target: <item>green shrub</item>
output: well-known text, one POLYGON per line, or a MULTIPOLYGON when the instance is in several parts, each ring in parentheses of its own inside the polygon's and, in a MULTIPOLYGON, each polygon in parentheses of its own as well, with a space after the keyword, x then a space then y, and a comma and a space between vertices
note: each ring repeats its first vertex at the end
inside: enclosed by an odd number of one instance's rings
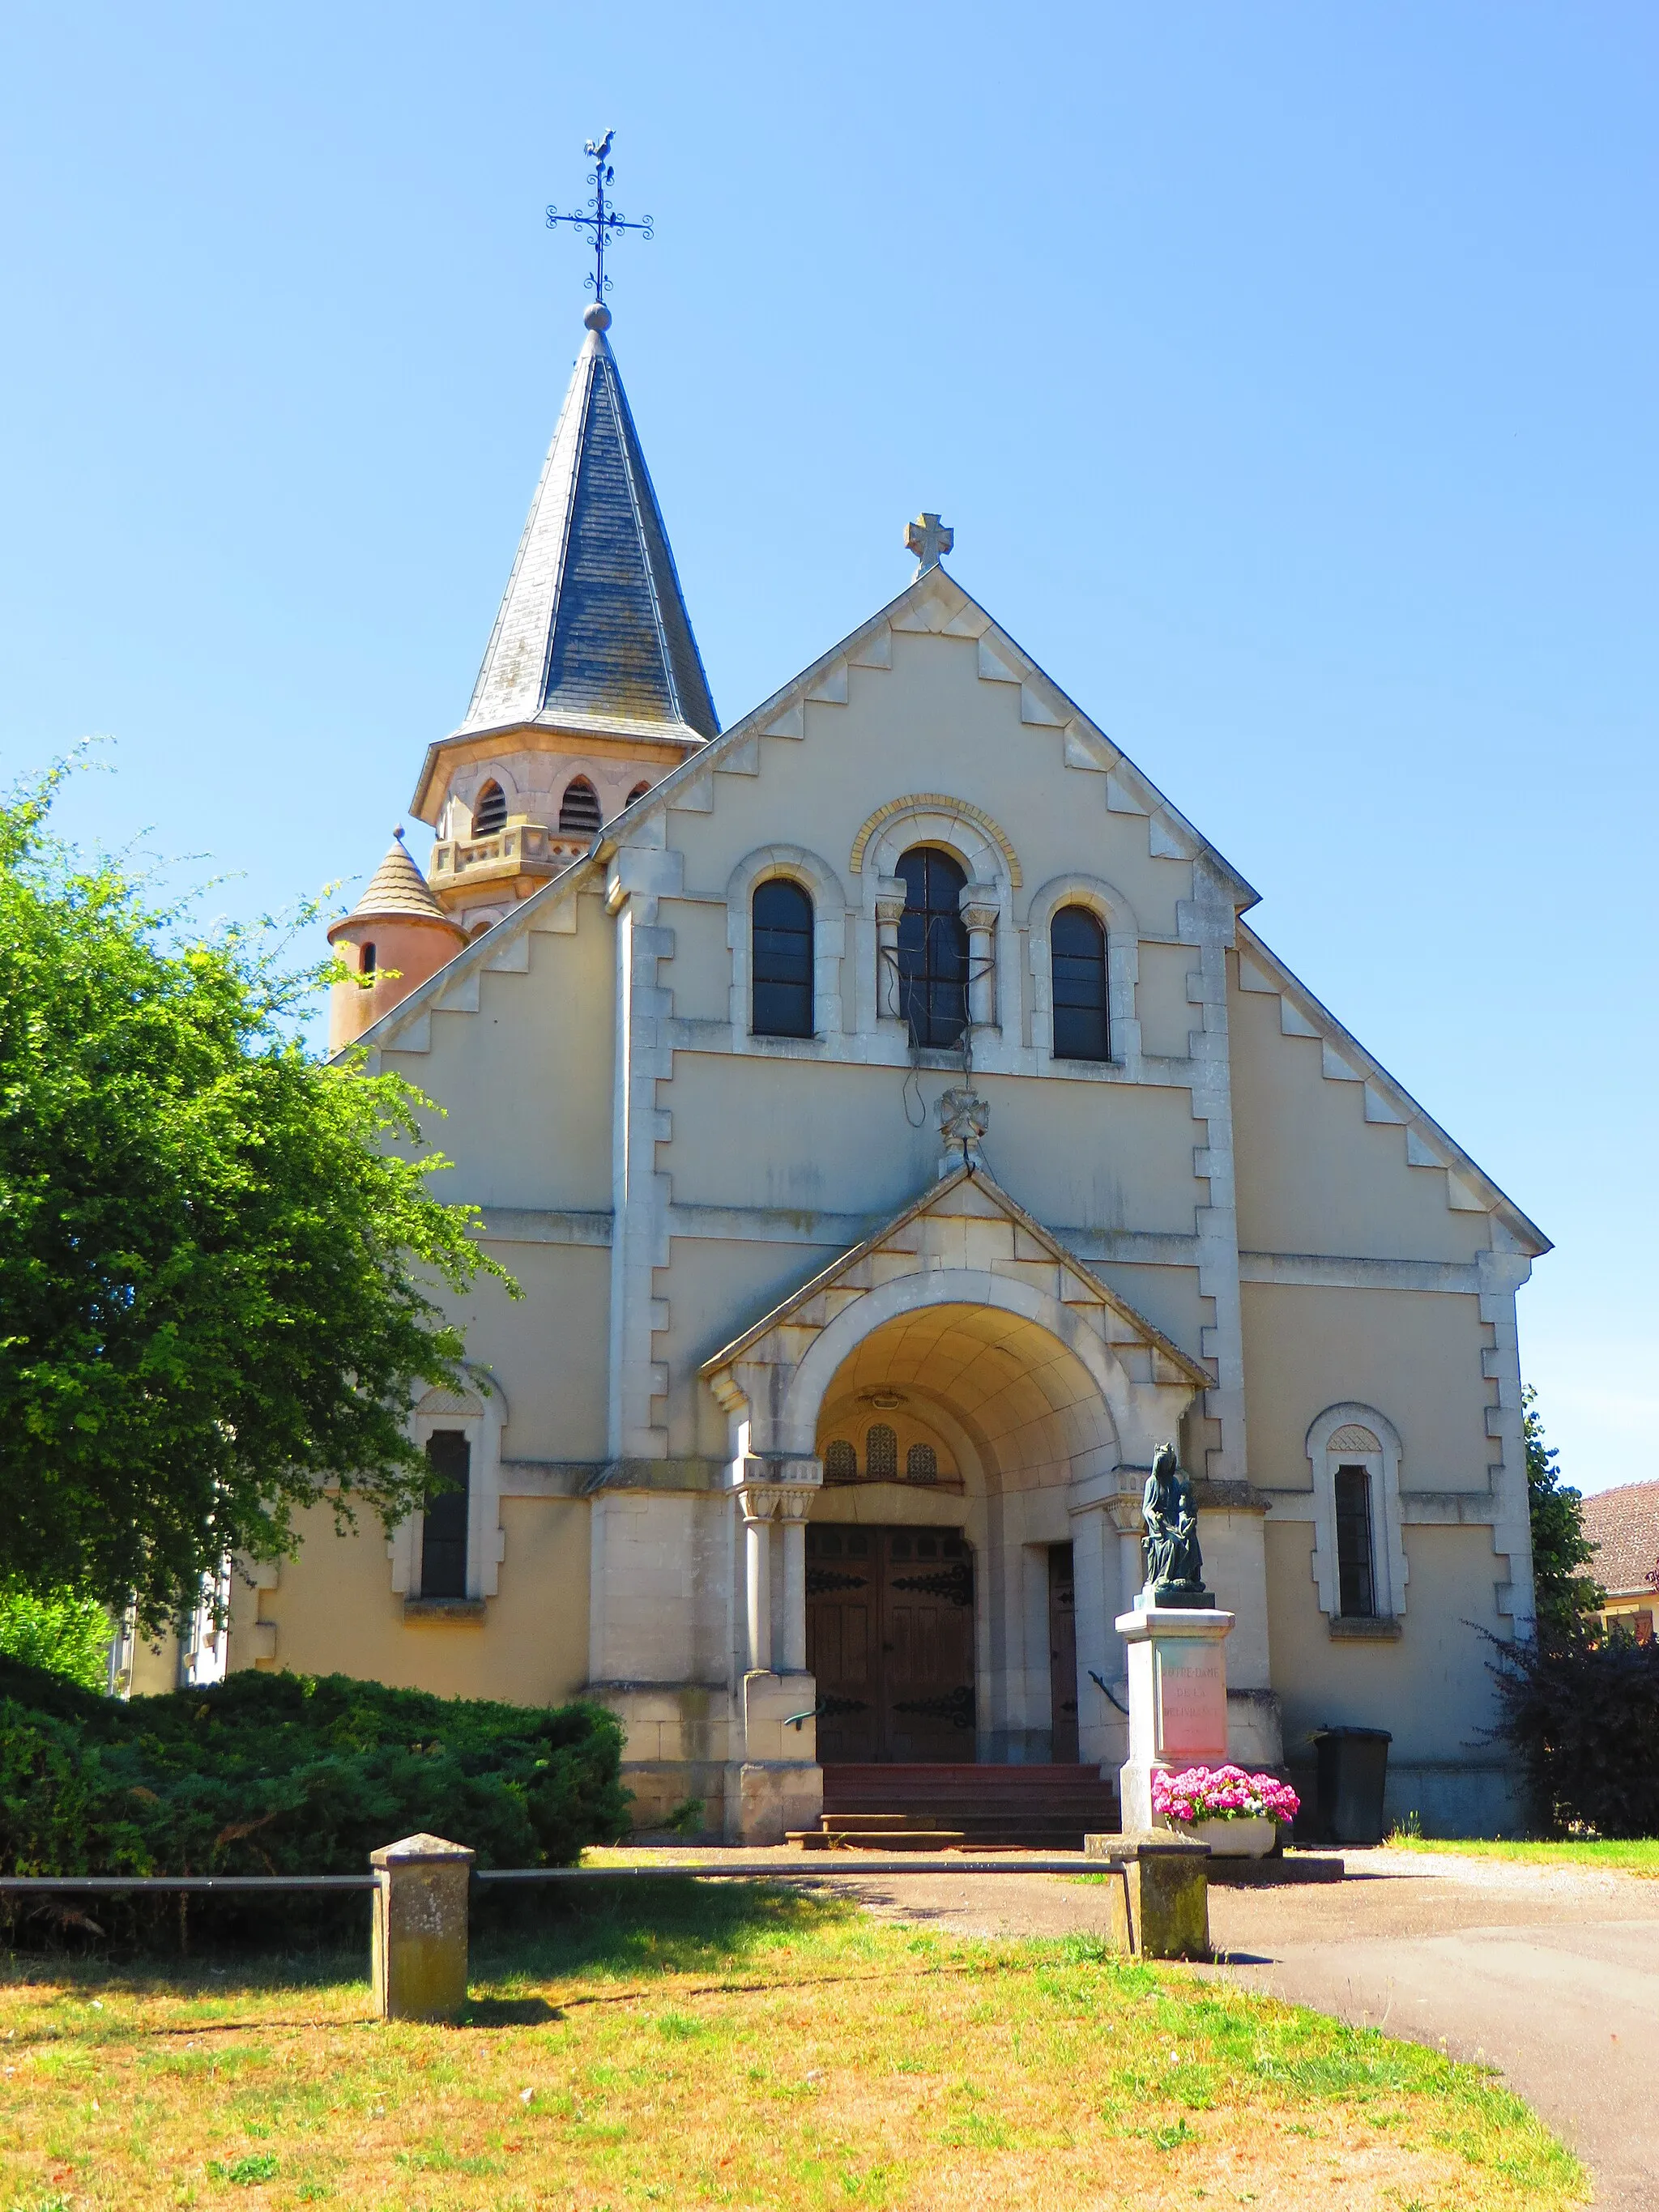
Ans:
POLYGON ((613 1716, 593 1705, 532 1709, 481 1700, 454 1700, 341 1677, 240 1672, 218 1686, 123 1702, 86 1693, 64 1677, 0 1659, 0 1870, 9 1874, 363 1873, 371 1850, 413 1832, 433 1832, 473 1848, 480 1868, 574 1863, 586 1844, 614 1839, 629 1824, 619 1778, 622 1732, 613 1716))
POLYGON ((112 1626, 103 1606, 68 1589, 45 1595, 18 1588, 0 1588, 0 1656, 68 1676, 87 1690, 100 1691, 105 1686, 112 1626))
POLYGON ((1547 1834, 1587 1829, 1609 1839, 1659 1836, 1659 1644, 1640 1645, 1626 1633, 1597 1641, 1575 1635, 1498 1645, 1492 1665, 1499 1695, 1499 1733, 1518 1753, 1538 1826, 1547 1834))

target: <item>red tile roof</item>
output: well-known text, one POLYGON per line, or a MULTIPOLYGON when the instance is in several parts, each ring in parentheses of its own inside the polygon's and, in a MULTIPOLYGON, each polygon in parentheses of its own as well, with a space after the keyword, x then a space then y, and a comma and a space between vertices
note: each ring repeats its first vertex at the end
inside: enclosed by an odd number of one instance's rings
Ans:
POLYGON ((1585 1534, 1599 1548, 1588 1570, 1610 1595, 1653 1593, 1659 1568, 1659 1480, 1620 1486, 1584 1498, 1583 1518, 1585 1534))

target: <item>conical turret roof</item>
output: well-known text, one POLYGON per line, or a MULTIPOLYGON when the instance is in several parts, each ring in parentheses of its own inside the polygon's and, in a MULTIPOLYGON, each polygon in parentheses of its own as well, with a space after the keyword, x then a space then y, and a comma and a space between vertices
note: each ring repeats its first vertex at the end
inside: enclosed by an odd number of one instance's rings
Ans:
POLYGON ((404 917, 437 921, 457 927, 435 896, 426 878, 404 847, 399 831, 356 906, 337 927, 356 920, 404 917))
POLYGON ((712 738, 719 726, 663 522, 606 331, 609 311, 590 307, 588 326, 460 736, 525 723, 686 738, 712 738))

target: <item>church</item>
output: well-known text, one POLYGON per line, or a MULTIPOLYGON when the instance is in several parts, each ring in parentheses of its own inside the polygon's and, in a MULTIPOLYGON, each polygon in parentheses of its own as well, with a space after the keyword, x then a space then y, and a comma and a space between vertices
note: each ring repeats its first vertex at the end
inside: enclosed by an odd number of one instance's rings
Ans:
POLYGON ((393 1532, 310 1516, 299 1553, 236 1590, 228 1665, 347 1673, 469 1697, 600 1700, 622 1719, 636 1825, 759 1843, 806 1826, 851 1784, 975 1770, 985 1790, 1082 1777, 1106 1813, 1126 1744, 1124 1647, 1114 1625, 1140 1585, 1141 1490, 1158 1446, 1172 1439, 1194 1483, 1206 1581, 1237 1620, 1226 1651, 1231 1754, 1300 1777, 1323 1726, 1389 1731, 1389 1811, 1442 1832, 1496 1831, 1515 1818, 1510 1771, 1491 1741, 1486 1644, 1526 1632, 1533 1601, 1515 1297, 1548 1241, 1251 929, 1252 884, 945 567, 952 533, 931 513, 910 526, 897 593, 771 697, 720 726, 599 295, 464 720, 419 761, 410 813, 433 832, 420 864, 399 838, 331 941, 355 980, 335 989, 333 1045, 406 1078, 444 1111, 425 1128, 454 1162, 442 1194, 481 1208, 483 1240, 524 1292, 485 1281, 453 1306, 467 1334, 468 1387, 432 1391, 410 1409, 411 1436, 454 1485, 393 1532))

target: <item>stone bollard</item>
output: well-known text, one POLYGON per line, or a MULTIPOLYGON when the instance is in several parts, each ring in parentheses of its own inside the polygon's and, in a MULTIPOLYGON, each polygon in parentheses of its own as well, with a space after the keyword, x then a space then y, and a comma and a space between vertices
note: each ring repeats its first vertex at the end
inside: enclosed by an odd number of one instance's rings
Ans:
POLYGON ((1113 1934, 1121 1948, 1146 1959, 1206 1959, 1211 1955, 1207 1914, 1207 1844, 1161 1832, 1134 1834, 1101 1833, 1085 1836, 1086 1856, 1121 1861, 1127 1871, 1123 1889, 1113 1891, 1113 1934))
POLYGON ((375 1878, 372 1941, 372 1981, 375 2010, 384 2020, 440 2021, 455 2018, 466 2006, 468 1984, 468 1912, 470 1874, 476 1855, 471 1850, 422 1832, 377 1850, 369 1855, 375 1878))

